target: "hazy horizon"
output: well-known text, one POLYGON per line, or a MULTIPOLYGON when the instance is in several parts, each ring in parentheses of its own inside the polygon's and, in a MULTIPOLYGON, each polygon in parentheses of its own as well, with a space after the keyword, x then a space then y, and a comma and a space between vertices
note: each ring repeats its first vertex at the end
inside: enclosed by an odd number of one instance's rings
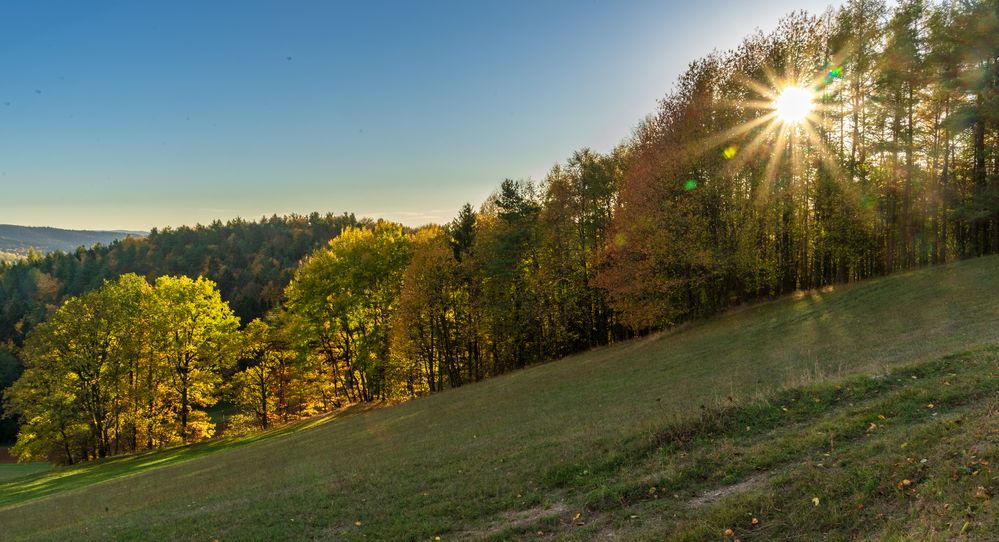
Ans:
POLYGON ((0 147, 6 151, 0 170, 0 223, 92 230, 144 230, 223 220, 320 211, 395 220, 410 226, 449 220, 463 203, 480 204, 504 178, 539 180, 551 166, 583 146, 606 152, 623 139, 667 91, 692 59, 736 46, 755 29, 772 30, 781 16, 802 8, 816 13, 837 2, 783 0, 762 6, 728 0, 715 4, 679 5, 638 0, 621 3, 524 3, 517 6, 436 2, 430 5, 384 2, 362 6, 320 3, 245 3, 132 5, 108 2, 83 6, 70 2, 14 2, 0 22, 0 63, 8 76, 0 86, 0 147))

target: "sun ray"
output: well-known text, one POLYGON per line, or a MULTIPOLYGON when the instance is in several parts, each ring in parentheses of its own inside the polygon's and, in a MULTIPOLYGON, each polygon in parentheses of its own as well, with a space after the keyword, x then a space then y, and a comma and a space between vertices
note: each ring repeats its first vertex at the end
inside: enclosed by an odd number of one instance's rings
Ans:
POLYGON ((834 159, 834 155, 824 141, 811 124, 807 123, 803 123, 801 127, 809 141, 818 148, 820 156, 820 160, 834 178, 839 179, 844 178, 839 163, 834 159))
POLYGON ((739 82, 765 99, 772 100, 776 95, 773 88, 767 86, 746 77, 738 77, 739 82))
POLYGON ((781 159, 784 152, 788 133, 788 125, 781 125, 777 132, 777 139, 775 143, 766 167, 764 175, 764 185, 759 192, 758 198, 768 198, 777 176, 777 171, 780 165, 781 159))
POLYGON ((768 99, 766 100, 743 100, 721 101, 722 105, 727 105, 733 108, 741 108, 757 110, 772 111, 773 109, 773 99, 768 99))
POLYGON ((776 118, 775 112, 771 112, 731 128, 700 142, 698 152, 704 152, 731 140, 759 126, 776 118))
POLYGON ((763 144, 768 138, 773 136, 775 127, 779 122, 775 115, 771 115, 769 124, 757 133, 753 139, 748 144, 738 151, 735 157, 728 167, 727 170, 733 173, 739 171, 763 144))

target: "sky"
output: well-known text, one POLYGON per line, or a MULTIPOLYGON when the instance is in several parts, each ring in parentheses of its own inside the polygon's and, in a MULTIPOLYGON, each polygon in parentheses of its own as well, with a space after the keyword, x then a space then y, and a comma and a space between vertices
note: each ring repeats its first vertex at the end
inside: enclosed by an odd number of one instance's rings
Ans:
POLYGON ((0 223, 80 229, 146 229, 277 214, 344 211, 416 225, 449 221, 466 201, 478 206, 505 178, 541 180, 550 167, 584 146, 605 153, 628 136, 691 62, 713 51, 733 48, 756 29, 771 31, 783 15, 801 9, 819 14, 837 0, 700 1, 627 0, 365 1, 98 1, 4 0, 0 13, 0 223))

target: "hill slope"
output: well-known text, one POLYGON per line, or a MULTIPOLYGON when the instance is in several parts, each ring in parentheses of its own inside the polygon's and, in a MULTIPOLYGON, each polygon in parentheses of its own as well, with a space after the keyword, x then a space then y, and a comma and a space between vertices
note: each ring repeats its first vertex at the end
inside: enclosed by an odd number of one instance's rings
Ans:
POLYGON ((719 539, 727 527, 743 540, 815 539, 828 532, 835 539, 983 537, 998 525, 990 497, 999 487, 989 463, 997 458, 997 376, 999 325, 999 257, 989 257, 749 307, 684 330, 606 348, 389 408, 344 414, 241 441, 224 441, 17 478, 0 485, 0 523, 11 538, 62 539, 146 538, 219 539, 297 538, 398 539, 540 538, 591 539, 719 539))
POLYGON ((47 227, 34 227, 0 224, 0 252, 24 255, 32 248, 43 254, 56 251, 71 252, 80 247, 89 248, 96 244, 108 245, 114 241, 130 236, 144 237, 147 232, 69 230, 47 227))

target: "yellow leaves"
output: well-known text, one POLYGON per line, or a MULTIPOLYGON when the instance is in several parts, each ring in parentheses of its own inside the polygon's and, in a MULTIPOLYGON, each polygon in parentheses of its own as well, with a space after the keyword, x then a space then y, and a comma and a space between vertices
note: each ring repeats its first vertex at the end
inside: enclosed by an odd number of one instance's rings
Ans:
POLYGON ((733 529, 729 528, 726 528, 723 533, 723 534, 726 538, 730 538, 734 537, 734 533, 733 529))
POLYGON ((935 407, 936 406, 932 403, 928 403, 930 404, 927 404, 927 408, 930 409, 934 409, 935 407))
POLYGON ((871 422, 869 426, 866 431, 867 433, 871 433, 878 429, 878 425, 872 422, 871 422))
POLYGON ((819 497, 816 496, 811 499, 812 504, 816 507, 817 507, 820 505, 820 501, 819 497))
POLYGON ((724 157, 729 160, 735 157, 739 149, 734 145, 732 145, 724 149, 723 154, 724 157))
POLYGON ((362 526, 362 522, 359 520, 358 520, 354 522, 354 524, 356 527, 360 527, 362 526))
POLYGON ((751 521, 751 525, 755 527, 759 525, 760 523, 760 522, 757 517, 753 517, 751 521))
POLYGON ((896 483, 896 489, 900 490, 900 491, 905 489, 912 485, 912 481, 908 479, 904 479, 896 483))

